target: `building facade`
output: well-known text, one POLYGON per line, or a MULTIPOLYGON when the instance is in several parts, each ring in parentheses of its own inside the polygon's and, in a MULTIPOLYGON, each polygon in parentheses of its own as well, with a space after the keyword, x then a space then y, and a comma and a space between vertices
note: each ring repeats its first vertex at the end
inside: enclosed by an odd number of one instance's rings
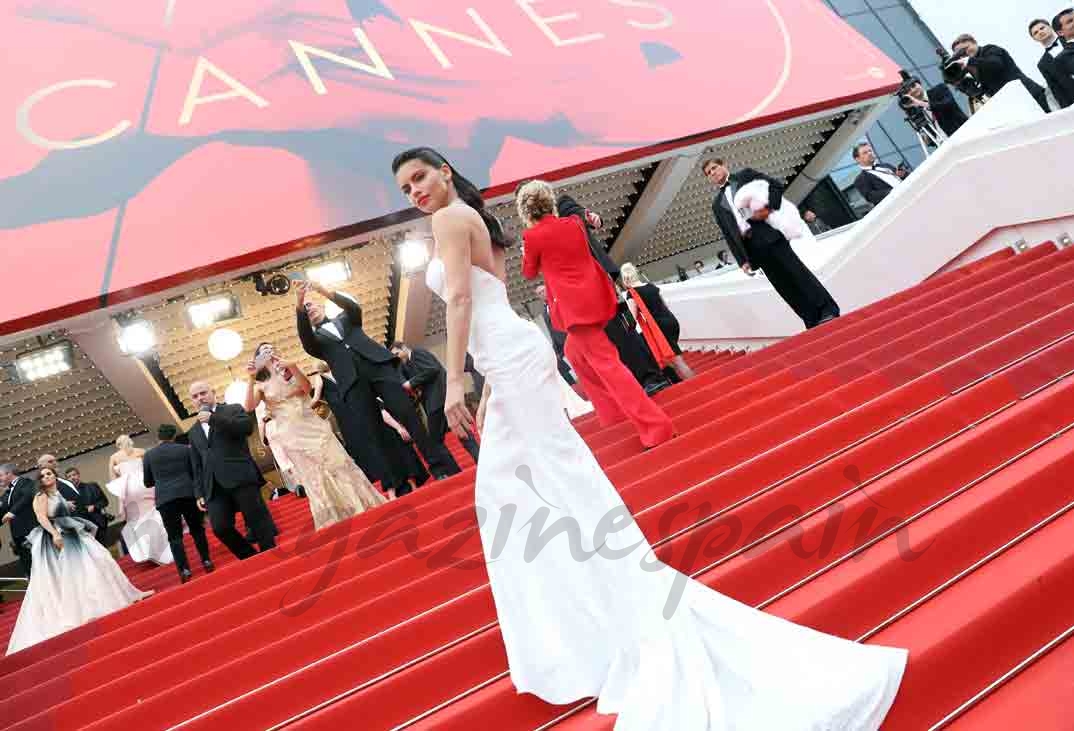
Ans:
MULTIPOLYGON (((942 82, 936 49, 944 45, 920 18, 907 0, 824 0, 829 7, 900 66, 922 81, 927 88, 942 82)), ((906 122, 902 110, 893 103, 865 135, 881 160, 895 165, 902 161, 914 168, 921 163, 925 156, 915 132, 906 122)), ((832 183, 843 192, 854 211, 860 214, 869 207, 852 186, 859 169, 848 150, 831 174, 832 183)), ((956 92, 956 96, 963 104, 966 100, 956 92)))

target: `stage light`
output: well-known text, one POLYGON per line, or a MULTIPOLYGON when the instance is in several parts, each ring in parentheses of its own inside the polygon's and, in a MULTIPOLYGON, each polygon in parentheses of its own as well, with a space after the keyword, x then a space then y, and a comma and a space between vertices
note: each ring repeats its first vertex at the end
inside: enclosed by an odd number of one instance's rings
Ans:
POLYGON ((208 339, 208 348, 212 357, 220 361, 228 361, 238 356, 242 352, 243 341, 240 335, 232 329, 222 328, 213 332, 208 339))
POLYGON ((425 240, 417 238, 406 238, 398 248, 398 261, 404 275, 410 275, 418 272, 425 268, 429 259, 428 246, 425 240))
POLYGON ((73 354, 70 342, 65 341, 52 346, 17 356, 15 365, 20 379, 25 382, 35 381, 69 371, 73 368, 73 354))
POLYGON ((198 329, 209 327, 218 322, 237 318, 240 314, 239 301, 232 295, 228 294, 212 297, 187 304, 187 315, 191 325, 198 329))
POLYGON ((156 346, 156 337, 152 326, 144 320, 133 320, 120 327, 118 341, 121 351, 126 355, 138 356, 149 352, 156 346))
POLYGON ((306 277, 311 281, 326 286, 347 281, 351 278, 351 272, 349 264, 346 260, 334 260, 315 265, 305 269, 306 277))
POLYGON ((229 385, 225 390, 224 399, 227 404, 244 405, 248 386, 246 381, 242 380, 236 380, 229 385))

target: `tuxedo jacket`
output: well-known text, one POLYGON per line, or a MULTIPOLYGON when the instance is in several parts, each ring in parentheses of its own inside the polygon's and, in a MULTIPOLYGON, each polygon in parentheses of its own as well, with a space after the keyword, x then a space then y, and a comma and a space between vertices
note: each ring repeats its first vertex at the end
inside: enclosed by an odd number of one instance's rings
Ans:
POLYGON ((620 268, 610 256, 605 248, 595 237, 586 219, 585 214, 586 209, 570 196, 563 193, 557 200, 556 207, 560 217, 574 216, 581 221, 585 229, 591 253, 603 270, 614 280, 618 279, 620 275, 620 268))
POLYGON ((564 218, 548 215, 531 228, 524 231, 523 276, 531 280, 539 274, 544 274, 553 327, 566 332, 575 326, 598 325, 603 328, 616 313, 617 300, 612 282, 591 253, 584 225, 574 215, 564 218))
POLYGON ((210 431, 207 437, 200 422, 196 422, 187 433, 192 452, 196 495, 208 501, 212 499, 216 486, 228 490, 251 485, 259 487, 265 483, 260 471, 250 454, 247 439, 253 433, 255 426, 255 417, 239 405, 219 404, 209 420, 210 431))
POLYGON ((949 88, 943 83, 927 90, 927 95, 930 108, 940 127, 948 136, 952 135, 969 119, 960 106, 949 88))
POLYGON ((146 451, 143 457, 143 481, 146 486, 155 488, 155 504, 158 508, 177 499, 196 496, 194 459, 192 448, 172 442, 164 442, 146 451))
MULTIPOLYGON (((735 214, 727 197, 728 189, 732 198, 742 186, 757 180, 765 180, 769 186, 769 209, 778 211, 782 205, 785 188, 783 183, 751 168, 745 168, 735 173, 731 174, 725 186, 718 191, 712 203, 713 214, 716 222, 722 233, 732 255, 740 266, 751 263, 747 244, 739 228, 735 214)), ((750 239, 750 246, 769 246, 783 236, 773 228, 766 225, 756 225, 751 222, 750 239)))
MULTIPOLYGON (((854 186, 858 191, 870 204, 877 205, 889 195, 894 187, 886 181, 868 171, 863 169, 854 181, 854 186)), ((894 175, 896 171, 895 167, 885 163, 875 163, 874 168, 894 175)))
POLYGON ((427 414, 444 409, 446 398, 446 384, 447 374, 445 369, 434 355, 427 350, 420 348, 411 348, 411 358, 400 366, 403 377, 414 387, 421 389, 421 398, 427 414))
POLYGON ((1066 108, 1074 104, 1074 44, 1065 44, 1063 49, 1056 58, 1046 51, 1038 63, 1038 67, 1047 82, 1056 100, 1062 108, 1066 108))
POLYGON ((310 356, 326 361, 343 394, 347 393, 358 381, 368 377, 371 366, 398 363, 397 358, 386 348, 369 337, 362 329, 362 308, 357 302, 335 291, 330 298, 343 312, 332 321, 343 339, 336 338, 322 327, 314 328, 304 308, 297 311, 297 330, 303 348, 310 356))
POLYGON ((78 487, 81 496, 80 505, 84 507, 94 506, 96 512, 102 512, 107 508, 109 503, 108 498, 104 491, 97 482, 81 482, 78 487))
POLYGON ((1008 83, 1016 80, 1021 81, 1030 94, 1041 104, 1046 106, 1044 89, 1022 72, 1008 52, 999 46, 988 44, 980 47, 976 56, 970 59, 969 67, 973 69, 980 85, 989 96, 993 96, 1008 83))
POLYGON ((34 480, 24 477, 18 477, 4 493, 3 502, 3 514, 12 513, 14 517, 10 524, 12 538, 16 544, 20 544, 38 523, 32 504, 37 491, 34 480))

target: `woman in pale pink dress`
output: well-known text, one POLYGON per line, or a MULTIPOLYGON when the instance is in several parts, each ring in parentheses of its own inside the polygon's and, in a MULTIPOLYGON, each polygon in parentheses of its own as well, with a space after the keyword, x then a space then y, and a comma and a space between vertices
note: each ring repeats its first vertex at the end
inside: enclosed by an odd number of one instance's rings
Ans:
POLYGON ((277 357, 271 344, 262 342, 255 351, 254 358, 247 366, 249 381, 244 407, 253 413, 262 402, 276 425, 274 438, 284 445, 296 482, 304 486, 317 530, 386 502, 385 497, 374 488, 337 439, 328 421, 319 417, 312 407, 310 382, 298 367, 277 357))

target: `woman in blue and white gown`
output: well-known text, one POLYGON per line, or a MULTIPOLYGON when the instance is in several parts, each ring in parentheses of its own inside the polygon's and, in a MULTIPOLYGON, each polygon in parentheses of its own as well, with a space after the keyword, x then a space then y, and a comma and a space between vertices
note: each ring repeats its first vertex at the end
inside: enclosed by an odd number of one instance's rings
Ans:
POLYGON ((476 422, 482 434, 482 455, 477 469, 475 499, 488 574, 514 686, 556 705, 597 696, 597 712, 618 714, 616 731, 877 730, 897 694, 907 657, 905 650, 859 644, 802 627, 729 599, 659 562, 617 492, 562 411, 554 352, 537 327, 516 315, 505 291, 505 239, 497 220, 486 212, 478 190, 433 150, 421 148, 401 153, 392 164, 398 185, 413 204, 431 217, 436 250, 426 272, 428 286, 445 302, 448 334, 446 415, 456 432, 471 425, 463 400, 462 374, 467 347, 487 382, 476 422), (574 556, 566 536, 556 536, 534 554, 526 550, 530 531, 548 532, 555 521, 577 527, 589 559, 574 556))
POLYGON ((32 558, 31 576, 7 650, 8 655, 120 609, 151 595, 152 591, 140 591, 131 584, 110 554, 95 538, 96 526, 88 520, 74 516, 58 491, 56 475, 50 468, 42 468, 39 477, 39 490, 32 503, 39 525, 30 532, 26 540, 30 547, 32 558))
POLYGON ((120 509, 120 518, 126 520, 121 534, 127 551, 133 561, 139 563, 150 561, 160 565, 172 564, 174 560, 162 518, 155 505, 155 488, 144 485, 143 450, 135 447, 129 435, 121 435, 116 441, 117 451, 110 458, 110 472, 115 478, 106 484, 107 490, 118 498, 120 509))

